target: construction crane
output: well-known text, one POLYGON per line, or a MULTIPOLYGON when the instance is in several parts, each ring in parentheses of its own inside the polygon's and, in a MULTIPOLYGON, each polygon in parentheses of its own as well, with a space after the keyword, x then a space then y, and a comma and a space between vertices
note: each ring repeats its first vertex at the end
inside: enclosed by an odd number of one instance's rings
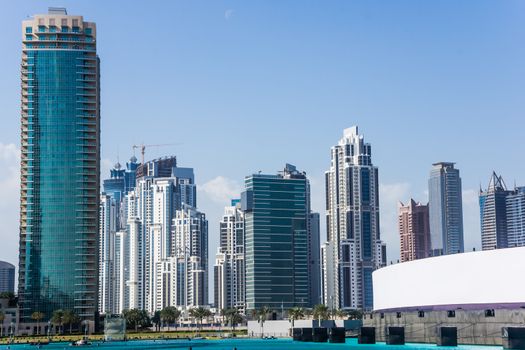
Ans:
POLYGON ((137 145, 133 145, 132 147, 135 153, 135 149, 139 149, 141 150, 142 162, 141 164, 144 164, 145 158, 145 153, 146 147, 159 147, 168 146, 181 145, 181 143, 170 143, 166 144, 149 144, 147 145, 143 144, 137 145))

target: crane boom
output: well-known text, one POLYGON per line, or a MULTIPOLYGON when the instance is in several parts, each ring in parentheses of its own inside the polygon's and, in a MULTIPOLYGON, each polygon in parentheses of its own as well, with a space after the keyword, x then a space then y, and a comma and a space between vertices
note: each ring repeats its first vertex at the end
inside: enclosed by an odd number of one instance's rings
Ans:
POLYGON ((168 143, 164 144, 146 144, 134 145, 132 146, 133 150, 137 149, 141 149, 142 163, 140 164, 144 165, 145 157, 145 151, 147 147, 157 147, 168 146, 179 145, 182 143, 168 143))

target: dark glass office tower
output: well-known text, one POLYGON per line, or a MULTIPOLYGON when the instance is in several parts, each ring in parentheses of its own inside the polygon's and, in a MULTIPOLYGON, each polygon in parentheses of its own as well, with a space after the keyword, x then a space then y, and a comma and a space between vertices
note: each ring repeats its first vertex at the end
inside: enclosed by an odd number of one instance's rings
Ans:
POLYGON ((308 231, 309 198, 308 181, 304 173, 298 172, 294 166, 287 164, 283 172, 277 175, 256 174, 246 177, 245 182, 246 189, 241 198, 241 207, 245 214, 246 294, 246 309, 251 310, 266 306, 274 310, 278 310, 282 307, 287 309, 296 306, 309 306, 309 285, 308 246, 309 242, 308 231))
POLYGON ((67 15, 66 9, 50 8, 48 14, 38 15, 22 22, 23 43, 21 69, 22 87, 21 102, 21 174, 19 288, 20 322, 27 325, 34 323, 30 315, 36 311, 44 312, 47 321, 55 309, 72 310, 92 327, 97 307, 97 248, 100 154, 100 98, 99 61, 96 51, 96 28, 94 23, 84 22, 83 17, 67 15))

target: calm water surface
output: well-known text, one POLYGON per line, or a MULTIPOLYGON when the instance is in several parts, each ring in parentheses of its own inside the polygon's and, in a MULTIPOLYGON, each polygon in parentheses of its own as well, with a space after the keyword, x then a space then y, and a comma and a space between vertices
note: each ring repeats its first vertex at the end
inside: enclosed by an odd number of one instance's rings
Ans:
MULTIPOLYGON (((425 344, 409 344, 402 346, 388 346, 383 343, 379 343, 374 345, 361 345, 357 344, 357 339, 347 339, 345 344, 315 343, 311 343, 295 342, 289 339, 264 340, 256 339, 230 339, 226 340, 195 340, 191 341, 183 340, 132 341, 126 342, 120 342, 102 343, 94 342, 91 346, 77 347, 72 347, 67 343, 54 343, 40 347, 44 350, 73 349, 110 349, 114 350, 123 349, 184 349, 189 350, 191 345, 192 350, 231 350, 235 349, 240 350, 263 350, 267 349, 300 350, 321 350, 325 349, 336 350, 402 350, 426 350, 431 349, 435 350, 444 349, 473 350, 501 350, 503 347, 473 346, 460 346, 456 348, 448 347, 439 347, 435 345, 425 344)), ((25 345, 13 345, 8 348, 12 350, 31 349, 37 349, 37 346, 25 345)), ((0 350, 7 350, 8 346, 0 345, 0 350)))

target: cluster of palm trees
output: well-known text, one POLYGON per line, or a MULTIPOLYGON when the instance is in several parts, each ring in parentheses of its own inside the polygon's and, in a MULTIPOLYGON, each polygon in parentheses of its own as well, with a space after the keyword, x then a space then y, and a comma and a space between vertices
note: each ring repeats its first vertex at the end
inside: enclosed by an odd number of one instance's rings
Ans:
MULTIPOLYGON (((293 307, 287 311, 288 319, 292 321, 292 328, 295 320, 300 320, 309 317, 316 320, 341 319, 361 319, 363 315, 360 310, 348 310, 334 309, 330 310, 325 304, 319 304, 310 309, 299 307, 293 307)), ((252 310, 252 318, 263 325, 266 320, 268 315, 274 311, 269 308, 270 307, 264 306, 257 310, 252 310)))
MULTIPOLYGON (((146 311, 137 309, 126 310, 123 312, 123 316, 126 320, 127 328, 137 331, 140 328, 150 327, 153 322, 157 331, 160 331, 161 327, 167 326, 169 331, 172 324, 178 325, 177 324, 183 313, 177 308, 172 306, 168 306, 157 312, 150 318, 146 311)), ((206 320, 215 315, 208 309, 203 307, 197 307, 189 310, 188 314, 197 324, 199 329, 202 329, 203 320, 206 320)), ((224 322, 225 323, 229 324, 234 331, 236 325, 240 323, 244 320, 237 309, 225 309, 220 312, 224 322)))
MULTIPOLYGON (((68 310, 64 310, 60 309, 54 311, 50 320, 50 323, 58 327, 58 332, 63 335, 64 331, 64 326, 69 326, 69 333, 72 335, 73 327, 78 325, 82 322, 80 318, 74 311, 68 310)), ((36 311, 31 314, 31 318, 37 323, 37 335, 40 335, 40 322, 44 319, 45 315, 44 312, 36 311)))

